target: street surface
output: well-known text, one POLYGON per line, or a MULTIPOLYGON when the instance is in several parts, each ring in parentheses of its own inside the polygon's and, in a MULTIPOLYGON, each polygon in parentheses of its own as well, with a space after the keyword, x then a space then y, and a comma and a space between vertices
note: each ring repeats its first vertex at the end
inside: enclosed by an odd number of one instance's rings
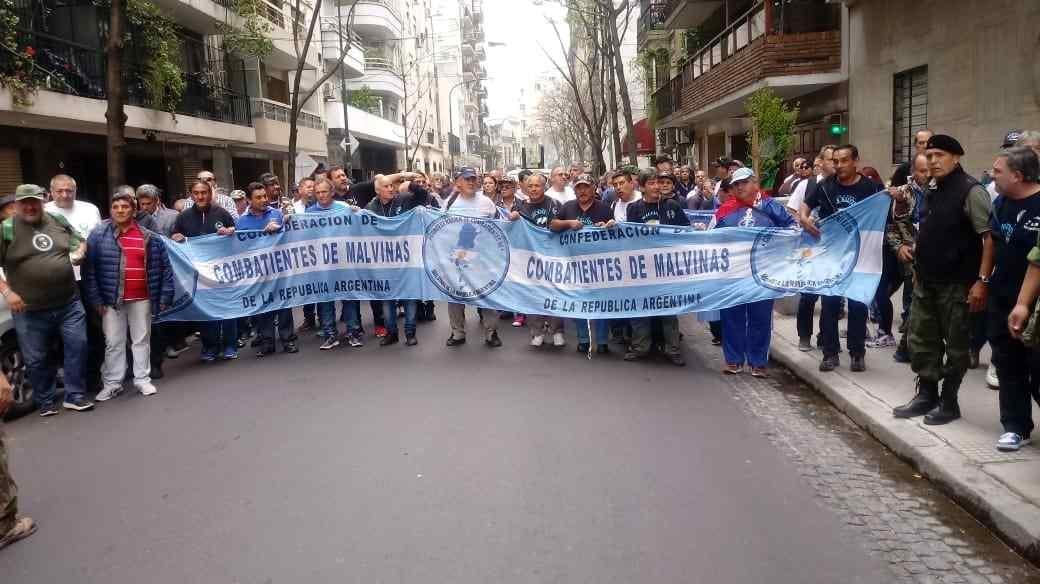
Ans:
POLYGON ((63 413, 47 420, 30 415, 7 425, 12 468, 20 487, 20 505, 41 524, 37 535, 0 552, 0 582, 7 584, 72 582, 123 583, 449 582, 736 583, 1040 582, 1039 573, 810 391, 777 372, 769 382, 720 376, 718 354, 699 324, 684 318, 689 366, 681 369, 661 363, 625 364, 618 353, 589 360, 575 352, 572 329, 565 349, 527 347, 527 332, 502 323, 503 349, 483 348, 472 310, 468 345, 449 350, 446 310, 441 304, 436 323, 420 324, 418 347, 392 346, 318 352, 315 338, 302 339, 300 354, 255 359, 247 348, 237 363, 198 364, 196 347, 168 365, 155 398, 128 393, 88 414, 63 413))

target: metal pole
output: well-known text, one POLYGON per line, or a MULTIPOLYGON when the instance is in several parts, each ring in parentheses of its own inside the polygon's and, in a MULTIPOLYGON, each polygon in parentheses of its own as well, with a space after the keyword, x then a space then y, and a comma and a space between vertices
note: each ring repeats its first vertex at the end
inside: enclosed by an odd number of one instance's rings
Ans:
POLYGON ((453 122, 453 105, 452 96, 456 89, 467 83, 467 81, 463 80, 452 87, 449 91, 449 146, 451 169, 451 174, 454 174, 455 170, 454 149, 451 144, 450 139, 453 134, 454 127, 453 122))
POLYGON ((343 0, 337 0, 337 21, 339 45, 339 53, 340 63, 338 71, 338 75, 340 84, 340 95, 342 104, 343 124, 344 158, 343 164, 347 177, 352 176, 352 155, 349 134, 349 119, 347 90, 344 75, 344 32, 342 18, 342 4, 343 0))

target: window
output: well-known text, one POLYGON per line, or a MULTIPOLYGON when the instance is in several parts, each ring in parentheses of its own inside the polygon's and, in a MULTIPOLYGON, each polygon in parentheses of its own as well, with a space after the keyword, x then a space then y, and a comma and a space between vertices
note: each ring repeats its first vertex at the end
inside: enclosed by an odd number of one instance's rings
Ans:
POLYGON ((908 160, 913 149, 915 132, 927 126, 927 106, 928 102, 927 65, 897 73, 894 77, 893 92, 893 137, 892 164, 899 164, 908 160))

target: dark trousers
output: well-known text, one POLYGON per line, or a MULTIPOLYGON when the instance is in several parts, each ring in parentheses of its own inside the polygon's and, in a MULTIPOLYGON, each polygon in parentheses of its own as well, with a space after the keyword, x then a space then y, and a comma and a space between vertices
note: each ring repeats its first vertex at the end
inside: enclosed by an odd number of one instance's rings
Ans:
POLYGON ((992 358, 1000 384, 999 393, 1000 420, 1005 432, 1013 432, 1029 438, 1034 426, 1031 413, 1033 399, 1040 403, 1040 353, 1025 346, 1022 342, 1011 337, 1007 327, 1007 318, 1015 303, 1015 299, 1005 299, 993 294, 989 300, 987 315, 988 332, 993 354, 992 358))
POLYGON ((679 333, 678 318, 674 316, 660 316, 662 317, 636 318, 630 319, 632 330, 632 340, 630 350, 634 353, 642 355, 650 352, 653 342, 653 330, 655 324, 660 326, 663 350, 666 354, 677 355, 681 353, 679 346, 679 333))
POLYGON ((985 346, 989 339, 988 333, 988 316, 987 311, 976 313, 971 313, 970 317, 971 335, 971 349, 976 352, 980 351, 985 346))
POLYGON ((276 335, 283 347, 293 340, 294 327, 292 309, 282 309, 264 313, 255 317, 254 320, 261 347, 269 351, 274 351, 276 344, 276 335))
POLYGON ((316 304, 308 304, 303 306, 304 322, 313 324, 316 323, 316 304))
POLYGON ((724 328, 721 320, 717 320, 715 321, 709 321, 708 324, 710 332, 714 339, 723 340, 723 332, 724 328))
MULTIPOLYGON (((820 296, 815 294, 806 293, 802 292, 800 296, 796 320, 799 339, 805 339, 810 341, 813 333, 813 325, 815 306, 820 296)), ((822 322, 821 320, 820 334, 822 335, 822 322)))
POLYGON ((17 518, 18 506, 17 487, 9 471, 5 439, 2 428, 0 428, 0 536, 6 534, 13 528, 17 518))
POLYGON ((902 270, 895 253, 886 248, 882 251, 883 263, 883 268, 881 277, 874 300, 877 307, 877 315, 880 334, 893 334, 894 307, 890 297, 899 289, 903 281, 902 270))
POLYGON ((237 319, 222 320, 200 323, 200 329, 202 336, 203 351, 215 354, 219 353, 223 350, 230 351, 237 351, 237 319))
POLYGON ((384 306, 382 301, 370 301, 370 305, 373 317, 373 322, 374 326, 385 326, 384 306))
MULTIPOLYGON (((837 356, 841 351, 838 330, 839 315, 844 298, 835 296, 823 296, 822 301, 822 308, 820 325, 824 343, 823 351, 825 356, 837 356)), ((867 315, 867 306, 859 302, 848 300, 847 319, 848 330, 846 344, 851 357, 861 357, 865 355, 865 346, 867 315)))
MULTIPOLYGON (((83 375, 86 388, 97 390, 101 389, 101 365, 104 361, 105 355, 105 344, 100 315, 95 310, 91 309, 85 311, 87 343, 83 375)), ((80 299, 87 297, 83 293, 83 283, 81 280, 78 284, 80 288, 80 299)))

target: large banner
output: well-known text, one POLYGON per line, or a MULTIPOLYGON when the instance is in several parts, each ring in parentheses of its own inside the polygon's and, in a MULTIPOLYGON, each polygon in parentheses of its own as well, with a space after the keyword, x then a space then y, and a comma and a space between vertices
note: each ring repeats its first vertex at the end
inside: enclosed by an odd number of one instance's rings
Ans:
POLYGON ((869 304, 879 283, 884 229, 890 198, 881 192, 823 221, 819 240, 800 231, 737 227, 704 231, 660 225, 623 223, 611 229, 591 228, 554 233, 526 222, 476 219, 421 208, 394 218, 347 210, 289 216, 280 233, 238 232, 230 236, 204 236, 180 244, 167 240, 176 281, 176 300, 159 320, 199 321, 242 317, 293 306, 335 300, 419 299, 456 302, 523 313, 594 319, 664 315, 713 310, 803 292, 844 296, 869 304))

